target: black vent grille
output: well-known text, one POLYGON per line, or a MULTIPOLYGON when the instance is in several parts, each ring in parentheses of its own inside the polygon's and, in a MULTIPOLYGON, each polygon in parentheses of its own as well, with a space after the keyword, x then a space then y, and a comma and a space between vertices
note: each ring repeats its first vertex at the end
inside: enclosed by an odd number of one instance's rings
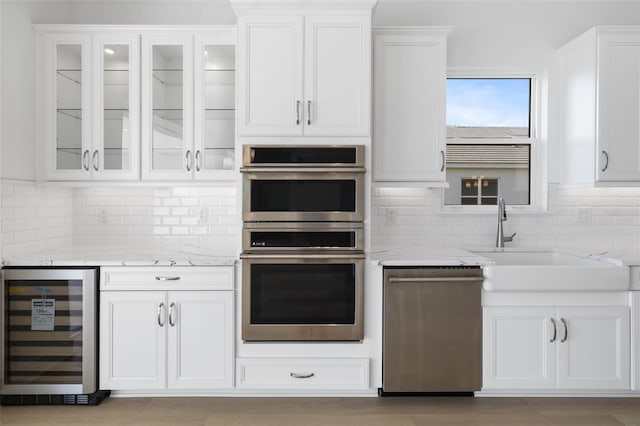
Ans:
POLYGON ((17 405, 98 405, 103 399, 109 395, 110 391, 99 391, 91 394, 55 394, 33 395, 4 395, 0 396, 0 405, 4 406, 17 405))

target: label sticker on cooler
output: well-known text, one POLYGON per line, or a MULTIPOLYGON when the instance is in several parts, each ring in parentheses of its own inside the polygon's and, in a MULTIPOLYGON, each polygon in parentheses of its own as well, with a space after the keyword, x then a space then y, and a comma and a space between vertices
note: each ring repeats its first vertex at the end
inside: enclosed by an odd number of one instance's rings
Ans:
POLYGON ((31 299, 31 331, 54 331, 55 313, 55 299, 31 299))

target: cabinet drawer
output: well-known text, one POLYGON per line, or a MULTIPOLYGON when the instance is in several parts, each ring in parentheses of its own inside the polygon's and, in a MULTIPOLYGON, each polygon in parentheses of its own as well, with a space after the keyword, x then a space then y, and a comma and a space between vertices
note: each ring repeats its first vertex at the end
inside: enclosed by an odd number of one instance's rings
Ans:
POLYGON ((350 359, 326 359, 322 358, 306 359, 295 359, 277 358, 261 359, 239 358, 237 362, 237 387, 248 389, 299 389, 322 390, 356 390, 369 389, 369 359, 364 358, 350 359))
POLYGON ((148 267, 135 267, 107 267, 101 268, 100 290, 107 290, 234 290, 234 266, 196 266, 148 267))

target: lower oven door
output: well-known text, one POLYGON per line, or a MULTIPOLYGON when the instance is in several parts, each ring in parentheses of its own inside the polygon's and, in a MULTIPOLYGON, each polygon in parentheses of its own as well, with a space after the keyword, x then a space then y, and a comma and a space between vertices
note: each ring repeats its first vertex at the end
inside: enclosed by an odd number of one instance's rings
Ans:
POLYGON ((242 340, 247 341, 358 341, 363 339, 363 298, 364 276, 364 254, 351 254, 342 256, 338 255, 243 255, 242 278, 242 340))

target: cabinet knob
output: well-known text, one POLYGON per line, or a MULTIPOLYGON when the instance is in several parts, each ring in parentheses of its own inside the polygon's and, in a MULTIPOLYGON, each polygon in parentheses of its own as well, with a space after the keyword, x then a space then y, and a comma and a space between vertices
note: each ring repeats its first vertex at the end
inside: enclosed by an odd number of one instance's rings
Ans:
POLYGON ((307 103, 307 125, 311 125, 311 106, 312 102, 309 100, 307 103))

